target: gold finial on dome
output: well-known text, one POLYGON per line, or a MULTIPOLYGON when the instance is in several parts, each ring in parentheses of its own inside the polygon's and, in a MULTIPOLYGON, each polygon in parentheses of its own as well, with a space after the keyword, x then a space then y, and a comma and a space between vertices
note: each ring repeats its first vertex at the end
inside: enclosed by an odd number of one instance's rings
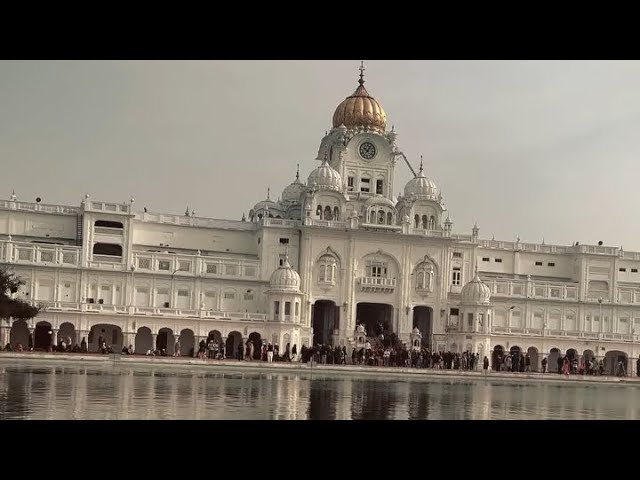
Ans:
POLYGON ((333 116, 333 128, 337 128, 343 125, 347 128, 356 128, 360 127, 374 130, 384 132, 386 128, 386 115, 380 104, 372 97, 369 94, 364 86, 364 70, 365 72, 364 62, 362 62, 359 68, 360 72, 359 85, 354 93, 343 101, 336 109, 333 116))

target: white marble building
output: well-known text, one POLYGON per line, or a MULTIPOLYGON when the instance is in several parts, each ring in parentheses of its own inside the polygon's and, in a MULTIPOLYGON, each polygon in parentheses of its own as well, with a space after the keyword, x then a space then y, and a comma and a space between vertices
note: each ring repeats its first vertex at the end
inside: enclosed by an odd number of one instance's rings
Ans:
POLYGON ((95 201, 88 194, 78 207, 22 202, 14 196, 0 203, 0 265, 12 268, 27 284, 18 295, 47 307, 30 323, 2 320, 1 343, 25 341, 31 330, 37 348, 47 341, 48 330, 78 342, 87 336, 93 350, 100 334, 117 349, 131 343, 139 353, 154 344, 172 350, 176 336, 180 336, 183 354, 211 333, 226 343, 228 355, 247 339, 300 346, 314 342, 352 346, 357 323, 366 323, 369 335, 380 324, 387 335, 394 333, 407 342, 417 326, 426 345, 440 350, 473 351, 483 355, 515 349, 530 353, 534 365, 550 353, 549 370, 555 370, 555 352, 603 357, 609 366, 626 356, 629 372, 635 372, 640 326, 640 253, 599 245, 551 245, 483 240, 476 225, 469 234, 454 233, 440 190, 421 166, 401 192, 393 192, 396 161, 409 163, 396 142, 396 132, 388 127, 382 106, 366 92, 362 73, 357 89, 336 108, 331 128, 320 142, 316 166, 302 183, 298 174, 277 201, 269 198, 257 203, 242 221, 136 211, 134 201, 124 204, 95 201))

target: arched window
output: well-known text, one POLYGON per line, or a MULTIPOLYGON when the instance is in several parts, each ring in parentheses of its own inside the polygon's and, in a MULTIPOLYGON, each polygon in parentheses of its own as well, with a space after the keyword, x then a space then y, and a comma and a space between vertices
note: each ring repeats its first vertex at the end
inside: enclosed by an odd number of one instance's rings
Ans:
POLYGON ((415 270, 416 285, 415 289, 419 290, 433 291, 435 280, 435 270, 433 266, 430 262, 423 262, 417 266, 415 270))
POLYGON ((375 210, 371 210, 370 212, 369 219, 369 223, 371 224, 375 224, 376 213, 375 210))
POLYGON ((379 210, 378 215, 378 224, 384 224, 385 220, 385 214, 383 210, 379 210))
POLYGON ((330 206, 326 206, 324 210, 324 219, 327 220, 332 220, 332 211, 330 206))
POLYGON ((428 219, 426 215, 423 215, 422 218, 422 227, 423 229, 427 229, 428 227, 428 219))
POLYGON ((414 218, 415 225, 414 226, 415 228, 419 228, 420 224, 420 217, 417 213, 414 218))
POLYGON ((393 216, 391 212, 388 212, 387 215, 387 223, 388 225, 392 225, 392 222, 393 216))
POLYGON ((434 229, 435 227, 435 217, 433 216, 432 215, 429 219, 429 229, 434 229))
POLYGON ((337 265, 337 261, 335 257, 327 254, 322 256, 319 261, 319 282, 324 283, 329 283, 334 284, 335 282, 337 265))
POLYGON ((333 217, 335 221, 339 221, 339 208, 334 206, 333 217))
POLYGON ((316 210, 316 215, 320 218, 318 219, 322 219, 323 212, 321 204, 320 206, 319 204, 316 210))

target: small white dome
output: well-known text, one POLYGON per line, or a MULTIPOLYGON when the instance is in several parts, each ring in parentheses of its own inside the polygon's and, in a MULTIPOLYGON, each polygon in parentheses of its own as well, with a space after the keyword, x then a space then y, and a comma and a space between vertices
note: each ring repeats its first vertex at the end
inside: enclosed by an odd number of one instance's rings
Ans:
POLYGON ((325 156, 325 158, 321 165, 310 173, 307 184, 310 187, 317 186, 321 188, 341 191, 343 186, 340 174, 329 165, 325 156))
POLYGON ((419 173, 407 183, 404 189, 405 197, 415 196, 421 198, 425 198, 433 200, 438 200, 439 196, 438 188, 433 181, 426 177, 423 170, 423 166, 421 161, 419 173))
POLYGON ((258 202, 255 206, 253 210, 256 212, 261 211, 263 211, 267 209, 272 210, 281 210, 281 208, 277 203, 272 201, 269 199, 258 202))
POLYGON ((270 288, 273 290, 282 290, 295 292, 299 292, 300 282, 300 276, 290 265, 287 257, 282 264, 272 275, 270 281, 270 288))
POLYGON ((296 175, 296 179, 289 185, 283 190, 282 197, 282 202, 299 202, 301 198, 305 188, 304 184, 299 180, 299 170, 297 170, 296 175))
POLYGON ((477 272, 476 272, 472 280, 463 287, 461 291, 461 303, 465 304, 480 305, 490 305, 491 295, 490 288, 482 282, 477 272))
POLYGON ((365 207, 368 208, 372 206, 385 206, 390 208, 394 208, 394 202, 389 199, 377 193, 375 196, 369 198, 365 203, 365 207))

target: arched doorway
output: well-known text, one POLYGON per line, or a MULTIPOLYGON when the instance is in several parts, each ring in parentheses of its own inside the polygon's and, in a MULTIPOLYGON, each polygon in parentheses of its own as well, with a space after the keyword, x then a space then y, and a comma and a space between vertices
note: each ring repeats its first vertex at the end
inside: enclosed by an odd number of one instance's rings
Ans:
POLYGON ((161 328, 158 333, 156 337, 156 350, 163 351, 169 356, 173 355, 175 348, 174 349, 175 343, 173 332, 171 328, 161 328))
POLYGON ((566 352, 566 356, 567 356, 570 362, 577 358, 578 354, 577 350, 573 349, 568 349, 566 352))
POLYGON ((262 340, 261 335, 257 332, 252 332, 249 336, 249 341, 253 343, 254 348, 253 357, 254 360, 260 360, 261 358, 262 340))
POLYGON ((527 354, 529 358, 529 371, 534 372, 538 372, 539 370, 539 363, 540 365, 538 349, 537 348, 532 346, 532 347, 528 347, 527 354))
POLYGON ((500 371, 503 362, 504 354, 504 348, 500 345, 496 345, 493 350, 492 355, 492 363, 491 367, 493 371, 500 371))
POLYGON ((58 345, 62 340, 66 343, 69 348, 76 343, 76 333, 75 328, 73 324, 69 322, 61 323, 58 333, 58 345))
POLYGON ((323 300, 319 300, 314 303, 312 311, 313 345, 333 345, 333 340, 334 330, 339 329, 339 309, 333 301, 323 300))
POLYGON ((561 356, 560 351, 558 348, 552 348, 550 351, 548 358, 548 363, 547 368, 549 372, 559 372, 562 370, 559 370, 558 365, 558 360, 561 356))
POLYGON ((416 306, 413 310, 413 328, 418 328, 422 336, 422 346, 431 348, 433 310, 431 307, 423 306, 416 306))
POLYGON ((384 335, 384 342, 387 346, 393 333, 393 308, 390 304, 374 303, 357 303, 356 324, 364 324, 368 338, 379 337, 380 334, 384 335))
POLYGON ((111 347, 114 352, 120 352, 122 349, 123 335, 120 327, 112 324, 99 324, 93 326, 90 330, 87 341, 88 341, 88 352, 99 352, 101 347, 99 344, 100 337, 106 342, 106 345, 111 347))
POLYGON ((524 359, 522 355, 522 351, 521 347, 517 346, 511 346, 509 353, 511 357, 511 371, 515 372, 519 372, 522 370, 524 359))
POLYGON ((627 372, 628 364, 628 358, 627 354, 621 351, 610 351, 605 354, 604 361, 604 373, 607 375, 620 375, 620 361, 622 364, 623 371, 625 376, 629 373, 627 372))
POLYGON ((28 350, 29 346, 29 331, 27 323, 23 320, 17 320, 13 322, 12 327, 10 333, 10 343, 14 351, 19 343, 22 346, 24 350, 28 350))
POLYGON ((180 344, 181 356, 185 356, 194 357, 196 352, 195 351, 195 339, 194 332, 189 329, 182 329, 179 336, 180 344))
POLYGON ((51 324, 45 321, 37 322, 35 329, 34 334, 33 346, 34 350, 48 350, 51 345, 52 347, 52 340, 53 342, 51 324))
POLYGON ((135 338, 135 353, 138 354, 145 355, 147 351, 152 349, 152 337, 151 330, 147 327, 140 327, 137 332, 135 338))
POLYGON ((591 350, 585 350, 583 353, 583 360, 585 364, 585 366, 588 365, 588 362, 595 358, 595 355, 593 351, 591 350))
POLYGON ((242 337, 241 332, 233 331, 228 334, 227 339, 225 345, 225 354, 226 358, 237 358, 238 352, 238 347, 242 341, 242 337))
POLYGON ((216 330, 213 330, 208 333, 207 341, 207 345, 212 339, 214 342, 218 342, 218 344, 220 344, 222 340, 222 336, 220 332, 216 330))

